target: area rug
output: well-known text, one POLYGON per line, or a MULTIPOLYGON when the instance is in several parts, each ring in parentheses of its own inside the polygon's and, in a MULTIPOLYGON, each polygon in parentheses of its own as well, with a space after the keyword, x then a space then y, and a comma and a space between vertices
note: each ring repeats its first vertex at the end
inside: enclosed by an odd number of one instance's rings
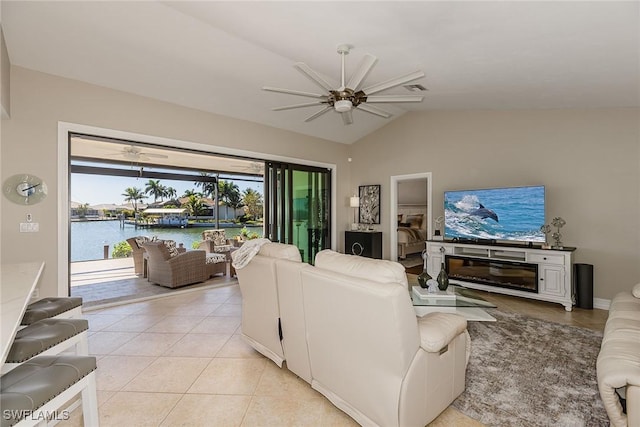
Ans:
POLYGON ((423 261, 420 253, 415 253, 417 254, 409 254, 405 259, 401 259, 397 262, 399 262, 406 268, 421 266, 423 265, 423 261))
POLYGON ((553 323, 492 309, 490 313, 498 322, 468 322, 468 329, 471 336, 471 354, 466 375, 466 391, 452 404, 458 410, 488 426, 515 426, 530 427, 573 426, 577 427, 608 426, 609 422, 598 392, 596 377, 596 361, 603 334, 586 329, 553 323))

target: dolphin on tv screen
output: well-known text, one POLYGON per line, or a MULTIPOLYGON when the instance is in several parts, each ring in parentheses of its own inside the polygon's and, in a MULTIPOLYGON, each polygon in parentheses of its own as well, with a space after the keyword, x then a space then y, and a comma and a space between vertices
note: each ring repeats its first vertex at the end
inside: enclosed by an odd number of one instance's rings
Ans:
POLYGON ((477 216, 481 218, 481 219, 490 218, 496 221, 497 222, 499 222, 498 216, 493 210, 486 208, 480 202, 479 207, 479 208, 475 210, 470 212, 469 215, 477 216))

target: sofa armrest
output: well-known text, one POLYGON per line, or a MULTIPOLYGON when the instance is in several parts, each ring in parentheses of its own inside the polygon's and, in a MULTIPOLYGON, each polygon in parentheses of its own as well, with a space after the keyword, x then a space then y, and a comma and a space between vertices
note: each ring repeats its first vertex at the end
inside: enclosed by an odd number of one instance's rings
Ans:
POLYGON ((421 348, 430 353, 440 352, 443 349, 458 335, 466 331, 467 325, 467 320, 463 317, 455 314, 445 313, 439 313, 430 313, 418 319, 418 326, 419 328, 421 348))

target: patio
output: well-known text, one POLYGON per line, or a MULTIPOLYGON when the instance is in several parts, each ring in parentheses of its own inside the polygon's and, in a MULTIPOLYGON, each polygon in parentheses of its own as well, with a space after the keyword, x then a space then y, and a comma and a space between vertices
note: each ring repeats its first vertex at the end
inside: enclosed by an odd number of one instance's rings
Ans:
POLYGON ((167 288, 150 283, 147 279, 138 276, 134 273, 133 258, 116 258, 103 260, 75 262, 70 264, 70 272, 71 296, 78 296, 83 298, 83 307, 88 308, 104 307, 125 302, 140 301, 188 292, 193 290, 232 284, 237 283, 237 279, 226 276, 217 276, 204 282, 175 289, 167 288))

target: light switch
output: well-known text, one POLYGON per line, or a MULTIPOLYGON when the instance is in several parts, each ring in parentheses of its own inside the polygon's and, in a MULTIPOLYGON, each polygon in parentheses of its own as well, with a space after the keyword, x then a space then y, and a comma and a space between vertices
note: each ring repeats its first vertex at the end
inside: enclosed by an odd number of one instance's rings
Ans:
POLYGON ((32 223, 26 222, 28 223, 20 223, 20 232, 39 232, 39 223, 32 223))

